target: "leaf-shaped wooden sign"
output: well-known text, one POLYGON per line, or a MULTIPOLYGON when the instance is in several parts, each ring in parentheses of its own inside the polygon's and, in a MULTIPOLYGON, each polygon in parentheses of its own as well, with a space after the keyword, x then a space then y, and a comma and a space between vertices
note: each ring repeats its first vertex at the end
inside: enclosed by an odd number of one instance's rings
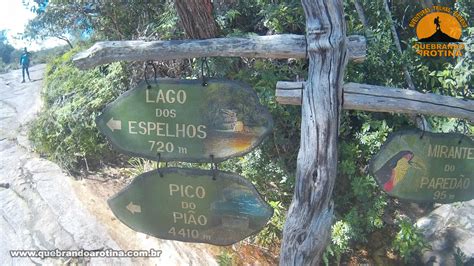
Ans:
POLYGON ((125 224, 134 230, 160 238, 190 242, 210 243, 216 245, 230 245, 260 231, 272 216, 273 210, 260 196, 252 184, 243 178, 237 175, 216 170, 211 171, 195 169, 166 168, 142 174, 135 178, 131 184, 113 197, 107 202, 115 215, 125 224))
POLYGON ((242 83, 233 81, 209 80, 204 87, 201 80, 185 80, 159 79, 148 84, 143 82, 136 88, 125 93, 106 107, 101 115, 95 120, 100 131, 105 134, 116 149, 128 155, 143 157, 155 160, 169 161, 174 160, 192 162, 219 162, 234 156, 240 156, 250 151, 260 144, 265 136, 270 133, 273 123, 271 116, 267 110, 261 105, 255 92, 248 86, 242 83))
POLYGON ((406 200, 413 201, 448 203, 459 201, 466 201, 474 198, 474 142, 470 137, 456 133, 433 133, 416 130, 394 132, 382 147, 378 154, 372 160, 369 167, 370 173, 374 175, 381 188, 390 195, 406 200))

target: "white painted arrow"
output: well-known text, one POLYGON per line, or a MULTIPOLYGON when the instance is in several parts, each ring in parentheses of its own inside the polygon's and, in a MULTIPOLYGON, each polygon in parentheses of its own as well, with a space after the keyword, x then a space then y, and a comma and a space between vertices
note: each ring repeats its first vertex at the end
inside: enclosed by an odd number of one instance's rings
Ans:
POLYGON ((140 205, 136 205, 132 203, 134 202, 130 202, 126 207, 128 211, 129 210, 132 214, 139 213, 141 213, 141 207, 140 205))
POLYGON ((119 120, 114 120, 113 116, 106 124, 111 130, 113 132, 115 130, 121 130, 121 121, 119 120))

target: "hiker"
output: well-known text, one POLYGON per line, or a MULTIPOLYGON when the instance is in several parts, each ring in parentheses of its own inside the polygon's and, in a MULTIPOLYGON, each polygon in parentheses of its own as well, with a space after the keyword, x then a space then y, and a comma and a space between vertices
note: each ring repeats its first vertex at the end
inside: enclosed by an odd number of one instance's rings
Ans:
POLYGON ((434 23, 436 26, 436 30, 439 31, 440 29, 440 22, 442 21, 439 20, 439 16, 434 19, 434 23))
POLYGON ((25 69, 29 80, 30 81, 31 81, 28 68, 29 67, 30 59, 30 55, 32 55, 28 52, 26 46, 20 58, 20 64, 22 68, 22 76, 23 78, 22 83, 26 82, 25 81, 25 69))

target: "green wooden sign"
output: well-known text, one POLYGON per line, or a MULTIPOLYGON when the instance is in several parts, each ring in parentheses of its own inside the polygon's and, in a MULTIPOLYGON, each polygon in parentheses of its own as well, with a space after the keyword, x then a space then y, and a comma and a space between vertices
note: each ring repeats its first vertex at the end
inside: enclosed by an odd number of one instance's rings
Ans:
POLYGON ((268 204, 264 202, 252 184, 243 178, 237 175, 216 170, 212 171, 193 169, 166 168, 149 172, 136 177, 130 185, 114 196, 107 202, 115 215, 125 224, 134 230, 160 238, 190 242, 210 243, 216 245, 230 245, 260 231, 273 214, 273 210, 268 204))
POLYGON ((168 161, 175 160, 193 162, 220 162, 230 157, 243 155, 258 146, 266 135, 270 133, 273 124, 271 116, 265 108, 260 105, 256 94, 250 87, 242 83, 232 81, 210 80, 205 87, 200 80, 182 80, 160 79, 154 82, 150 81, 150 87, 144 81, 136 88, 125 93, 106 107, 101 115, 97 118, 96 123, 100 131, 105 134, 115 148, 125 154, 157 160, 168 161))
POLYGON ((474 198, 474 142, 470 137, 455 133, 424 133, 418 130, 397 132, 392 134, 376 156, 372 160, 369 167, 370 173, 374 175, 381 188, 390 195, 403 199, 413 201, 447 203, 470 200, 474 198))

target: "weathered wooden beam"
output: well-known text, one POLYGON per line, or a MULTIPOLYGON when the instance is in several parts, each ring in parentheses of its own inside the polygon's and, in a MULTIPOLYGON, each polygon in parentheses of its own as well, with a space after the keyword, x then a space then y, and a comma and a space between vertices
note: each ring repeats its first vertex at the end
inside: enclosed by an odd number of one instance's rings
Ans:
MULTIPOLYGON (((352 83, 348 83, 343 86, 343 109, 382 112, 391 112, 413 114, 420 114, 459 118, 474 121, 474 100, 467 100, 430 93, 422 93, 410 90, 364 84, 352 83)), ((281 81, 277 83, 276 98, 280 104, 301 105, 301 97, 303 90, 304 82, 289 82, 281 81)))
MULTIPOLYGON (((87 50, 74 56, 73 61, 76 66, 82 69, 90 68, 98 65, 110 63, 116 61, 136 61, 159 60, 167 60, 187 58, 208 57, 242 57, 265 58, 303 58, 307 57, 306 41, 303 35, 284 34, 282 35, 258 36, 246 38, 218 38, 199 40, 144 41, 113 41, 97 42, 87 50)), ((348 43, 348 50, 349 58, 354 61, 359 62, 364 61, 366 54, 366 41, 363 36, 356 35, 347 37, 348 43)))
POLYGON ((283 238, 280 256, 280 265, 319 265, 324 251, 329 240, 333 216, 333 208, 331 202, 331 197, 337 174, 337 144, 342 96, 343 77, 347 61, 347 40, 342 0, 301 0, 306 17, 306 30, 307 36, 309 64, 307 85, 302 93, 302 110, 300 147, 297 161, 295 185, 292 201, 288 211, 283 231, 283 238))

